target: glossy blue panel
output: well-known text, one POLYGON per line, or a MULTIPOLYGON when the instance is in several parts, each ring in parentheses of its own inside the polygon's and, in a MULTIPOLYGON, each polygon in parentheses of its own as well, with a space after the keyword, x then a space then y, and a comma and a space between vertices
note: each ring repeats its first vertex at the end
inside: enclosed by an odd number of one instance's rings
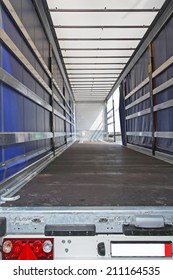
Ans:
POLYGON ((4 47, 2 47, 2 68, 5 70, 15 78, 21 82, 23 81, 23 67, 15 57, 4 47))
POLYGON ((24 168, 26 167, 26 159, 20 159, 18 160, 14 163, 10 163, 7 165, 5 166, 7 167, 6 178, 7 178, 18 172, 24 168))
POLYGON ((25 144, 25 148, 26 154, 32 152, 36 151, 38 147, 37 148, 38 144, 37 146, 37 141, 33 141, 29 142, 26 142, 25 144))
POLYGON ((4 149, 4 153, 5 161, 7 161, 8 160, 24 154, 25 154, 25 145, 23 144, 14 144, 16 145, 5 146, 4 149))
POLYGON ((20 132, 24 131, 24 110, 23 106, 24 102, 24 98, 18 93, 11 88, 4 85, 3 87, 4 97, 4 131, 7 132, 20 132))
POLYGON ((3 179, 4 169, 4 167, 0 167, 0 181, 4 180, 3 179))

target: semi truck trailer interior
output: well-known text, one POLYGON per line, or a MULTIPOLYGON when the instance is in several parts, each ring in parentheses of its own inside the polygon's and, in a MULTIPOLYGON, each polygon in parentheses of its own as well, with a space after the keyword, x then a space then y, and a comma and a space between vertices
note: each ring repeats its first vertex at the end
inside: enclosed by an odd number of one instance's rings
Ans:
POLYGON ((142 258, 172 258, 173 226, 173 38, 173 1, 155 0, 128 1, 104 0, 0 0, 0 196, 0 260, 10 260, 95 259, 142 258))

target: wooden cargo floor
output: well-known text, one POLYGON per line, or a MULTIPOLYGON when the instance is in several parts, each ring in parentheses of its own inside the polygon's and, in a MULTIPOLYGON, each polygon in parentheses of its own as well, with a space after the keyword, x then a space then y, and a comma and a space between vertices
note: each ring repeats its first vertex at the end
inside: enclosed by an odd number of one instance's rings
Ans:
POLYGON ((96 206, 173 206, 173 166, 169 164, 119 145, 111 144, 79 143, 75 143, 53 162, 43 171, 33 179, 23 188, 18 193, 21 197, 18 201, 5 203, 4 206, 96 206))

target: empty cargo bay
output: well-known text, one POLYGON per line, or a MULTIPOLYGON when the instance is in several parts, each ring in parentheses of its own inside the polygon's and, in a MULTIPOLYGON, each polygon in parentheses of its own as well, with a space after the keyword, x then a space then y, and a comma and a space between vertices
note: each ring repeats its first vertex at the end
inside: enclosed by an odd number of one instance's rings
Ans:
POLYGON ((118 206, 171 206, 173 193, 173 178, 172 165, 167 163, 124 147, 120 145, 88 142, 89 143, 75 143, 32 180, 18 193, 21 198, 15 202, 7 202, 5 206, 51 206, 118 206))

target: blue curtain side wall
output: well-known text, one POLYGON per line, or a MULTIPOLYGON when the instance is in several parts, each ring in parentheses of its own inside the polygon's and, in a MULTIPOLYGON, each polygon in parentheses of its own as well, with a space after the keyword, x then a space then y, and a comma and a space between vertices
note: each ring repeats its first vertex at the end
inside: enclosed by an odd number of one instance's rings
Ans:
MULTIPOLYGON (((154 41, 153 43, 154 53, 154 69, 156 69, 172 56, 173 56, 173 38, 172 34, 173 26, 173 17, 168 23, 162 30, 154 41), (162 50, 161 52, 158 50, 162 50)), ((158 111, 156 114, 156 131, 161 132, 173 132, 173 107, 171 107, 166 109, 158 111)), ((157 138, 156 141, 157 149, 162 152, 173 153, 173 139, 163 138, 157 138)), ((154 87, 157 87, 164 83, 173 77, 173 66, 171 66, 162 73, 154 79, 154 87)), ((173 87, 169 87, 169 88, 163 91, 156 95, 155 100, 155 105, 157 105, 170 100, 173 100, 173 87)))
MULTIPOLYGON (((153 64, 154 68, 153 71, 157 69, 173 55, 173 38, 172 34, 173 26, 173 18, 171 18, 160 32, 152 42, 153 50, 153 64)), ((125 94, 126 96, 134 89, 143 81, 148 77, 148 66, 150 62, 149 57, 149 48, 141 57, 133 68, 128 74, 123 82, 125 83, 125 94)), ((173 132, 173 107, 168 108, 157 111, 154 113, 155 129, 156 132, 173 132)), ((126 124, 126 128, 128 132, 151 132, 152 129, 151 124, 151 114, 147 114, 145 115, 136 117, 126 120, 126 124)), ((156 137, 156 150, 161 151, 167 153, 173 154, 173 138, 164 138, 156 137)), ((173 78, 173 64, 165 70, 155 78, 153 80, 153 88, 157 88, 164 83, 173 78)), ((173 100, 173 88, 172 86, 160 92, 154 96, 154 106, 173 100)), ((143 146, 151 149, 152 144, 151 141, 151 137, 135 136, 127 136, 127 142, 133 144, 143 146)), ((146 109, 151 107, 150 97, 144 101, 137 104, 126 110, 126 117, 146 109)), ((149 84, 147 84, 130 97, 125 100, 125 106, 126 106, 139 99, 140 97, 149 92, 149 84)), ((122 112, 121 112, 120 116, 121 120, 121 125, 123 128, 123 122, 125 122, 121 116, 122 112)), ((123 112, 123 109, 119 110, 123 112)), ((121 96, 120 101, 121 101, 122 95, 121 96)), ((121 102, 120 103, 121 108, 121 102)))
MULTIPOLYGON (((19 132, 51 132, 51 121, 52 113, 24 96, 16 90, 0 82, 0 132, 10 132, 14 133, 19 132)), ((44 140, 38 140, 0 147, 0 181, 9 177, 35 161, 46 154, 48 151, 52 149, 52 143, 51 139, 46 139, 44 140)), ((47 66, 49 67, 49 42, 46 35, 40 20, 35 9, 32 1, 24 0, 10 0, 13 7, 33 41, 47 66)), ((40 82, 38 82, 32 74, 6 46, 6 45, 0 42, 0 46, 2 50, 2 56, 1 67, 12 76, 38 96, 51 105, 52 99, 51 95, 47 92, 40 82)), ((29 45, 3 6, 2 11, 2 27, 9 37, 30 63, 36 70, 43 80, 50 86, 50 79, 29 45)), ((63 79, 54 56, 53 61, 54 77, 60 89, 63 93, 63 79)), ((58 117, 55 117, 55 124, 56 132, 65 132, 65 121, 58 117)), ((65 143, 65 137, 56 137, 56 146, 57 148, 65 143)), ((65 115, 64 110, 60 107, 58 103, 54 102, 55 109, 63 115, 65 115)), ((61 103, 65 103, 57 89, 54 88, 54 91, 61 103)))
MULTIPOLYGON (((141 82, 147 78, 148 74, 149 55, 149 51, 147 50, 142 56, 130 72, 126 78, 126 96, 129 93, 138 86, 141 82)), ((139 117, 132 118, 126 121, 126 128, 128 132, 142 132, 140 131, 147 132, 151 130, 150 114, 139 117)), ((127 138, 127 142, 132 144, 144 146, 148 148, 151 147, 151 139, 147 137, 132 136, 128 136, 127 138)), ((126 116, 129 116, 133 114, 149 108, 150 106, 150 99, 146 99, 146 100, 126 110, 126 116)), ((125 101, 126 106, 130 104, 144 95, 149 92, 149 86, 147 83, 147 85, 143 87, 125 101)))

